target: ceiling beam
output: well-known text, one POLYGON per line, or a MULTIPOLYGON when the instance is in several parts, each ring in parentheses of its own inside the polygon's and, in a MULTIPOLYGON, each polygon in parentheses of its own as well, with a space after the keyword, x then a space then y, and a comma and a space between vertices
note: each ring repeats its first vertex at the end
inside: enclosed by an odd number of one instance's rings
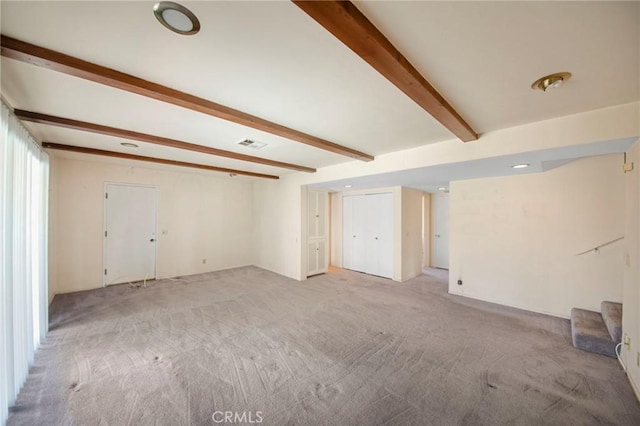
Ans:
POLYGON ((236 175, 242 175, 261 178, 272 179, 279 179, 279 176, 251 172, 232 169, 206 165, 158 158, 130 154, 103 150, 55 143, 43 142, 42 144, 43 148, 104 156, 133 160, 163 164, 176 166, 193 168, 236 175))
POLYGON ((20 120, 50 125, 94 133, 117 137, 149 143, 180 149, 192 151, 244 161, 305 172, 315 172, 316 169, 298 165, 261 158, 186 142, 127 130, 86 122, 16 109, 14 113, 20 120))
POLYGON ((478 139, 478 135, 471 127, 457 112, 368 19, 349 1, 304 1, 292 0, 295 4, 396 86, 460 139, 465 142, 473 141, 478 139))
POLYGON ((21 41, 1 34, 0 39, 0 54, 6 57, 85 79, 158 100, 256 129, 338 154, 365 161, 374 160, 373 156, 322 139, 266 120, 220 104, 127 74, 48 49, 21 41))

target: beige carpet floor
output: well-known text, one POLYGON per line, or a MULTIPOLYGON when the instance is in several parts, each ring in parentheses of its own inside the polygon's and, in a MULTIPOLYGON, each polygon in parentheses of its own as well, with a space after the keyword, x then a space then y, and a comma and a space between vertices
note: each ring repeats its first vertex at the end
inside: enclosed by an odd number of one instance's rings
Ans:
POLYGON ((124 286, 56 296, 51 308, 51 330, 36 356, 35 364, 10 416, 8 425, 208 425, 259 422, 266 425, 588 425, 593 424, 640 425, 640 407, 617 360, 576 350, 570 343, 569 321, 449 295, 444 279, 424 275, 403 284, 340 269, 300 283, 252 266, 172 280, 156 281, 144 289, 124 286), (236 413, 233 422, 224 423, 226 412, 236 413))

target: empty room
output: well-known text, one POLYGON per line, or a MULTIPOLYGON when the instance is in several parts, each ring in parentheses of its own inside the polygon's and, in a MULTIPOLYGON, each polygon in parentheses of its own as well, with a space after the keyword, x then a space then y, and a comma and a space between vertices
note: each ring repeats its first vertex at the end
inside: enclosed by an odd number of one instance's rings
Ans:
POLYGON ((4 1, 0 1, 0 424, 5 425, 502 425, 640 425, 640 2, 636 1, 469 1, 4 1))

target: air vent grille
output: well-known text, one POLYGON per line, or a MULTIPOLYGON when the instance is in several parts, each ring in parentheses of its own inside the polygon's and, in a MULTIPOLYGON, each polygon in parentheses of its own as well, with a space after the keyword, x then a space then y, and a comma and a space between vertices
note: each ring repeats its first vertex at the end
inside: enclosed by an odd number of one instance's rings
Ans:
POLYGON ((268 144, 261 142, 255 141, 248 139, 243 139, 239 141, 238 140, 237 144, 248 147, 254 149, 259 149, 263 148, 268 144))

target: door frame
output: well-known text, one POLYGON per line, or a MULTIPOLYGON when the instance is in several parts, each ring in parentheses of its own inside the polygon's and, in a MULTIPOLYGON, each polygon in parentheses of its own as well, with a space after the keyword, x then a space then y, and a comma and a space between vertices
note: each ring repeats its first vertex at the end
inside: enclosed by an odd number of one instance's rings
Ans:
MULTIPOLYGON (((102 196, 107 193, 107 186, 112 185, 149 188, 154 189, 154 204, 155 226, 156 243, 154 255, 154 275, 151 279, 157 279, 158 259, 158 250, 159 244, 158 223, 159 187, 154 185, 130 183, 114 182, 104 181, 102 196)), ((102 278, 102 287, 107 288, 106 277, 104 271, 107 267, 106 261, 107 253, 107 239, 104 235, 107 227, 107 199, 103 196, 103 222, 102 235, 103 245, 102 243, 103 258, 101 274, 102 278)))

